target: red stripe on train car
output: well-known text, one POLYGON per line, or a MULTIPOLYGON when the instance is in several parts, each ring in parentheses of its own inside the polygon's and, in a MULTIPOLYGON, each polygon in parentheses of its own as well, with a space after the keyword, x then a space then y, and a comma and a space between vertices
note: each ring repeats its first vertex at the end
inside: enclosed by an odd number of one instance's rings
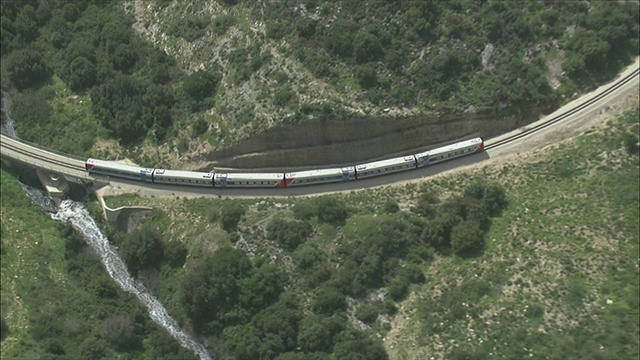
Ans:
POLYGON ((475 152, 479 152, 484 150, 484 143, 483 141, 475 152))
POLYGON ((294 180, 294 178, 286 178, 285 181, 285 186, 289 186, 294 180))

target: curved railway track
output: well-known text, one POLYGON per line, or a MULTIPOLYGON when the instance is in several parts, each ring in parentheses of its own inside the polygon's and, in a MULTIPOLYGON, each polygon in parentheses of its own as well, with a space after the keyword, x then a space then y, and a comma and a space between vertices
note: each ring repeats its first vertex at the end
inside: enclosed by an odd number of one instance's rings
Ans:
MULTIPOLYGON (((1 144, 3 150, 7 149, 19 155, 17 156, 10 156, 15 160, 30 163, 34 160, 39 160, 46 163, 56 165, 67 169, 74 170, 84 171, 84 161, 79 158, 28 144, 22 141, 11 138, 1 134, 1 144)), ((6 152, 4 150, 2 156, 5 156, 6 152)), ((49 168, 49 170, 56 171, 55 169, 49 168)))
MULTIPOLYGON (((51 171, 85 179, 90 178, 85 171, 85 159, 58 152, 44 147, 8 137, 0 133, 0 142, 1 156, 33 165, 51 171)), ((548 119, 543 122, 521 130, 511 135, 501 138, 485 141, 485 150, 491 150, 523 138, 562 121, 586 109, 615 92, 638 77, 640 70, 636 61, 634 70, 619 78, 611 85, 570 109, 548 119)), ((149 186, 149 184, 143 183, 138 186, 149 186)), ((390 178, 390 182, 397 181, 390 178)))

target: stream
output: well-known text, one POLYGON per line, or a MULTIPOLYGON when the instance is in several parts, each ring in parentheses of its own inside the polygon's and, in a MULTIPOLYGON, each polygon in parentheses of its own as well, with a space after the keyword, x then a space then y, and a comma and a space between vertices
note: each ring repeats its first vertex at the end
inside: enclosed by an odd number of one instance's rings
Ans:
MULTIPOLYGON (((124 291, 134 294, 147 309, 151 319, 170 333, 182 346, 191 350, 203 360, 210 360, 211 356, 204 347, 178 325, 176 321, 169 315, 160 301, 152 295, 150 291, 141 283, 135 280, 130 274, 125 264, 107 238, 102 232, 83 204, 72 200, 63 200, 57 209, 54 201, 44 191, 28 186, 22 185, 30 199, 52 213, 51 216, 54 220, 70 222, 74 229, 82 234, 88 245, 95 250, 109 275, 124 291)), ((2 97, 1 131, 4 135, 14 138, 19 139, 14 122, 9 113, 10 100, 3 90, 2 97)))

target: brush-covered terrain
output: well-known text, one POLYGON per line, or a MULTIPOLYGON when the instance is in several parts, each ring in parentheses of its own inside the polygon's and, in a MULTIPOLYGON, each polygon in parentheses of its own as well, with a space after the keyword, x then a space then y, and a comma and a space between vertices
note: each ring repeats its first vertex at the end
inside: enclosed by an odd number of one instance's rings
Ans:
MULTIPOLYGON (((310 118, 343 121, 372 118, 393 123, 395 118, 430 119, 446 113, 455 121, 487 118, 510 119, 515 123, 534 120, 537 115, 614 76, 638 51, 638 7, 631 1, 536 2, 474 1, 357 1, 219 0, 191 1, 143 0, 127 1, 24 1, 2 1, 2 87, 9 92, 13 111, 21 137, 73 154, 110 158, 127 157, 141 164, 190 168, 208 167, 218 157, 214 151, 280 124, 303 124, 310 118)), ((490 125, 480 125, 452 138, 494 128, 490 125)), ((451 139, 426 137, 422 146, 451 139)), ((376 124, 359 128, 376 130, 376 124)), ((287 144, 266 144, 276 148, 287 144)))
MULTIPOLYGON (((215 357, 245 359, 295 359, 554 358, 628 359, 638 357, 638 253, 640 226, 639 202, 638 107, 575 138, 523 156, 409 184, 319 197, 246 200, 167 199, 120 196, 106 199, 110 206, 147 205, 155 210, 129 235, 107 226, 106 231, 133 273, 161 299, 172 316, 201 339, 215 357)), ((18 358, 25 353, 54 358, 92 349, 107 357, 184 356, 184 351, 163 338, 129 296, 121 295, 74 233, 54 224, 27 202, 9 173, 3 173, 2 234, 2 358, 18 358)), ((90 203, 90 209, 99 217, 98 204, 90 203)))

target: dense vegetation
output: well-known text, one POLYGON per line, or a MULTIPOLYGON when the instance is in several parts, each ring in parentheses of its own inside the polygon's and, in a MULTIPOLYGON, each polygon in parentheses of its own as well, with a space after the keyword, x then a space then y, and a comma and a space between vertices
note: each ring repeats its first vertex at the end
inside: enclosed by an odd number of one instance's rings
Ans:
POLYGON ((459 111, 470 106, 492 111, 508 106, 528 106, 552 102, 559 94, 552 89, 546 78, 548 63, 561 48, 565 56, 558 59, 571 79, 594 84, 614 74, 621 64, 618 60, 637 53, 638 9, 633 3, 595 2, 516 2, 494 1, 487 2, 457 1, 437 2, 427 1, 363 2, 341 1, 331 4, 318 1, 307 1, 297 7, 286 1, 279 1, 264 9, 268 37, 279 40, 284 38, 291 43, 290 50, 314 75, 333 84, 352 76, 349 84, 361 89, 365 98, 374 104, 388 106, 404 106, 447 111, 459 111))
POLYGON ((191 244, 184 271, 186 249, 182 246, 179 259, 172 261, 173 267, 163 265, 169 261, 167 246, 182 242, 161 238, 173 228, 165 213, 157 211, 137 230, 128 235, 117 232, 111 234, 129 268, 155 290, 171 310, 209 344, 219 344, 209 348, 222 358, 255 359, 330 359, 384 359, 388 357, 381 343, 370 335, 389 329, 388 319, 397 312, 396 302, 404 300, 412 285, 425 282, 424 270, 435 256, 476 256, 482 253, 485 234, 491 223, 490 216, 498 216, 507 203, 505 191, 499 185, 477 182, 464 192, 445 201, 426 191, 411 211, 400 211, 393 200, 376 209, 360 210, 351 206, 342 197, 323 197, 298 201, 274 213, 268 202, 258 209, 248 208, 245 201, 184 201, 188 208, 200 210, 207 224, 194 232, 208 234, 204 243, 187 240, 191 244), (250 225, 247 216, 259 216, 261 225, 250 225), (271 250, 254 250, 257 242, 271 250), (335 243, 330 250, 321 238, 335 243), (163 266, 162 276, 158 276, 159 266, 163 266))
MULTIPOLYGON (((638 250, 638 110, 579 140, 531 157, 524 165, 504 164, 412 185, 306 199, 260 200, 178 200, 168 203, 161 200, 130 197, 110 199, 112 207, 136 201, 158 208, 130 235, 111 230, 108 234, 131 269, 161 300, 179 322, 198 335, 216 357, 247 359, 369 359, 437 354, 450 358, 574 357, 637 358, 638 307, 636 254, 638 250)), ((125 353, 135 357, 192 357, 153 325, 135 300, 117 289, 82 240, 65 226, 58 227, 26 201, 15 181, 3 172, 2 263, 2 358, 28 354, 38 357, 112 357, 125 353)))
POLYGON ((143 1, 139 7, 124 2, 27 0, 2 2, 2 88, 10 89, 19 130, 23 137, 80 155, 88 153, 97 138, 113 137, 126 146, 147 141, 147 154, 127 154, 149 162, 166 161, 177 148, 179 154, 190 150, 189 136, 199 136, 215 146, 256 132, 285 120, 300 120, 309 116, 346 117, 384 114, 383 109, 392 108, 392 114, 483 112, 500 115, 549 107, 578 91, 608 79, 638 53, 638 8, 633 2, 595 1, 591 2, 417 1, 269 1, 267 6, 255 1, 143 1), (163 159, 150 158, 156 143, 167 143, 163 159))
POLYGON ((218 79, 214 73, 201 71, 184 78, 184 83, 174 60, 139 37, 130 29, 134 19, 125 13, 118 3, 97 1, 54 2, 50 1, 2 2, 2 32, 3 88, 15 87, 20 93, 12 93, 14 117, 18 119, 18 130, 22 137, 45 144, 55 144, 58 149, 79 154, 85 153, 93 146, 96 136, 107 134, 126 143, 134 143, 148 136, 163 139, 172 132, 174 119, 189 113, 206 103, 206 99, 215 93, 218 79), (69 110, 67 96, 77 99, 69 110), (88 105, 82 106, 84 100, 88 105))
MULTIPOLYGON (((528 165, 393 189, 301 200, 229 201, 183 200, 169 205, 146 199, 160 209, 129 235, 111 229, 110 236, 133 273, 160 297, 172 315, 201 338, 218 357, 246 359, 387 359, 382 341, 393 326, 406 326, 391 355, 437 354, 454 358, 592 357, 637 359, 638 309, 638 181, 638 111, 610 125, 603 135, 591 134, 528 165)), ((131 29, 136 20, 118 1, 1 1, 2 88, 10 90, 13 111, 21 136, 74 154, 88 154, 98 137, 114 137, 126 144, 172 139, 176 135, 203 136, 213 143, 243 135, 239 128, 258 129, 282 120, 319 116, 351 116, 393 107, 429 112, 477 112, 526 111, 531 105, 545 107, 613 75, 638 51, 638 8, 633 2, 444 2, 272 1, 266 6, 254 1, 187 2, 155 1, 150 8, 165 20, 157 25, 167 33, 152 44, 131 29), (558 66, 566 75, 549 73, 558 66)), ((16 181, 2 172, 2 357, 67 358, 188 358, 193 356, 153 325, 133 297, 119 291, 78 236, 67 227, 54 225, 27 201, 16 181)), ((188 143, 180 142, 176 149, 188 150, 188 143)))
MULTIPOLYGON (((532 156, 524 165, 503 164, 415 185, 307 199, 252 200, 178 200, 169 204, 155 199, 115 198, 113 206, 141 202, 165 209, 148 218, 139 231, 163 235, 162 247, 182 238, 189 254, 183 269, 178 261, 174 267, 139 266, 137 259, 128 257, 131 268, 139 267, 138 276, 156 292, 175 317, 191 327, 219 358, 263 359, 368 359, 439 354, 447 358, 522 358, 530 355, 555 358, 575 357, 632 358, 637 354, 638 315, 636 254, 638 227, 638 127, 636 110, 624 119, 607 124, 603 134, 593 133, 556 149, 532 156)), ((155 263, 164 264, 165 249, 150 252, 159 256, 155 263)), ((124 258, 130 251, 117 239, 124 258)))
MULTIPOLYGON (((1 325, 2 343, 1 358, 6 359, 91 359, 112 358, 196 359, 191 352, 183 348, 168 334, 151 321, 145 309, 134 296, 120 290, 101 265, 99 258, 70 226, 54 222, 40 207, 31 202, 14 176, 3 168, 1 176, 2 204, 0 264, 1 275, 1 325)), ((185 254, 171 257, 184 260, 185 254)), ((171 244, 165 244, 165 249, 170 248, 171 244)))

